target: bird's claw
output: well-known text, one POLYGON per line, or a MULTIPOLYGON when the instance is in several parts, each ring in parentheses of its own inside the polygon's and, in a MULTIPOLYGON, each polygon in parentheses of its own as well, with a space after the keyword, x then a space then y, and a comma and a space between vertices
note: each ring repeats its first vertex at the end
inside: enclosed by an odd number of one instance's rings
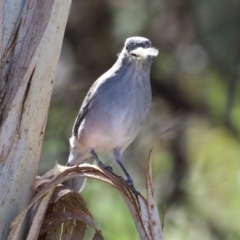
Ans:
POLYGON ((104 169, 109 172, 112 173, 113 173, 113 168, 111 166, 107 166, 105 165, 101 162, 97 164, 99 165, 98 166, 103 169, 104 169))
POLYGON ((140 195, 140 193, 135 187, 133 183, 132 179, 129 179, 125 180, 126 182, 133 192, 136 198, 140 195))
POLYGON ((113 173, 113 168, 110 166, 104 166, 104 169, 111 173, 113 173))

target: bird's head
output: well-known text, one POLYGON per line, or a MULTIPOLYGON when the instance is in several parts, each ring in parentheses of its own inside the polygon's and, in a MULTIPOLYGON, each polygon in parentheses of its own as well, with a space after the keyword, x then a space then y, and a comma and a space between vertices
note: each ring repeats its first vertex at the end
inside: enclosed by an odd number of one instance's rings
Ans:
POLYGON ((127 39, 126 39, 124 47, 120 55, 121 56, 123 57, 123 60, 129 63, 131 63, 139 65, 144 64, 144 65, 147 64, 147 65, 151 63, 152 58, 157 56, 158 54, 158 50, 152 47, 151 44, 150 40, 146 39, 148 38, 138 37, 132 37, 127 39))

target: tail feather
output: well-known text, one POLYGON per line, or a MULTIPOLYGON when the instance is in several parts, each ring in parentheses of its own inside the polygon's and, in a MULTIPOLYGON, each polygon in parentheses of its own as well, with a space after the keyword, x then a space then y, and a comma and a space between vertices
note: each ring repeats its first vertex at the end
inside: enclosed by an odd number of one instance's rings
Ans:
MULTIPOLYGON (((81 192, 85 186, 86 182, 87 179, 82 177, 78 178, 74 178, 66 182, 64 182, 64 185, 68 187, 69 189, 79 192, 81 192)), ((94 159, 91 157, 84 160, 84 163, 87 163, 92 164, 94 159)), ((67 166, 72 166, 72 165, 68 163, 67 166)))

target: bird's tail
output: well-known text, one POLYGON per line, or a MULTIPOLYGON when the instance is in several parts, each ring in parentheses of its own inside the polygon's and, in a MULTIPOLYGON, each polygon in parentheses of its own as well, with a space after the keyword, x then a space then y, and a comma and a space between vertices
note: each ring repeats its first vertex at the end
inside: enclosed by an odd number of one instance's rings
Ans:
MULTIPOLYGON (((64 182, 64 185, 68 187, 70 189, 75 191, 80 192, 82 191, 86 183, 86 180, 88 179, 81 177, 77 178, 74 178, 66 182, 64 182)), ((84 159, 84 163, 87 163, 92 164, 94 159, 91 157, 90 157, 85 160, 84 159)), ((68 163, 67 166, 72 166, 72 165, 68 163)))

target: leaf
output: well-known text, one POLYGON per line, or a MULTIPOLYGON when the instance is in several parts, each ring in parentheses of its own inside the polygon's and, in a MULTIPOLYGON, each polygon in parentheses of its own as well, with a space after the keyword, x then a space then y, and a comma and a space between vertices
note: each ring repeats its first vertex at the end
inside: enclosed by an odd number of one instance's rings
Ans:
MULTIPOLYGON (((54 188, 53 188, 48 191, 49 192, 44 193, 37 199, 35 200, 41 199, 42 203, 41 201, 38 206, 41 207, 36 212, 34 215, 32 224, 29 232, 30 236, 36 235, 37 232, 39 232, 39 222, 37 226, 37 224, 35 220, 40 218, 41 219, 43 212, 45 212, 46 207, 49 200, 54 190, 54 188)), ((36 202, 31 202, 28 206, 28 207, 23 210, 14 220, 11 224, 11 229, 10 233, 8 237, 8 240, 18 240, 19 238, 19 233, 21 229, 23 223, 29 210, 34 204, 36 202)))
POLYGON ((36 193, 30 204, 14 221, 12 225, 12 231, 19 226, 24 219, 28 210, 34 205, 33 211, 35 210, 31 227, 29 232, 29 236, 35 236, 39 231, 39 240, 70 239, 84 239, 85 233, 87 226, 91 227, 96 230, 93 240, 104 239, 101 231, 97 226, 92 215, 88 210, 85 202, 79 193, 72 191, 59 184, 76 177, 85 177, 103 181, 115 187, 124 199, 133 218, 141 240, 163 240, 163 236, 162 229, 156 202, 154 199, 154 193, 151 168, 151 151, 148 159, 147 182, 147 200, 140 194, 136 197, 133 191, 123 178, 96 166, 85 163, 74 167, 67 167, 56 164, 54 168, 42 176, 37 178, 36 185, 36 193), (37 221, 41 222, 43 217, 44 212, 46 212, 42 225, 36 225, 37 221), (51 201, 47 200, 51 194, 51 201))
POLYGON ((40 233, 40 235, 47 233, 47 239, 53 239, 52 235, 53 231, 57 233, 57 235, 61 235, 61 239, 68 236, 68 239, 76 239, 75 235, 79 239, 83 239, 87 225, 92 227, 99 233, 101 232, 97 227, 92 216, 86 207, 86 204, 82 198, 78 193, 67 190, 66 192, 66 188, 62 186, 58 186, 55 192, 59 193, 59 196, 53 197, 52 202, 52 206, 50 205, 46 216, 43 223, 40 233), (63 190, 64 194, 61 193, 63 190))
MULTIPOLYGON (((50 203, 48 209, 47 213, 40 231, 40 238, 38 239, 83 239, 84 237, 87 226, 88 225, 95 229, 97 236, 103 239, 101 232, 97 227, 93 218, 90 212, 89 212, 83 199, 79 194, 68 189, 64 186, 58 185, 53 195, 50 203), (45 234, 44 238, 42 236, 45 234)), ((42 177, 38 179, 37 184, 38 188, 43 188, 38 192, 46 191, 55 181, 60 182, 65 178, 65 174, 71 174, 73 169, 66 168, 59 165, 56 165, 54 169, 53 169, 42 177)))
POLYGON ((38 239, 37 238, 39 234, 39 229, 40 231, 39 224, 40 226, 45 215, 46 210, 50 199, 51 199, 52 194, 54 190, 54 188, 51 189, 51 190, 47 192, 41 200, 38 207, 36 212, 35 212, 31 226, 29 233, 27 237, 27 240, 36 239, 38 239))
POLYGON ((147 179, 146 177, 147 183, 147 204, 149 221, 150 229, 152 237, 152 239, 157 239, 162 240, 163 238, 162 228, 161 223, 159 216, 158 210, 156 202, 154 198, 154 193, 152 177, 152 171, 151 158, 151 154, 152 150, 151 149, 149 156, 147 174, 147 179))

